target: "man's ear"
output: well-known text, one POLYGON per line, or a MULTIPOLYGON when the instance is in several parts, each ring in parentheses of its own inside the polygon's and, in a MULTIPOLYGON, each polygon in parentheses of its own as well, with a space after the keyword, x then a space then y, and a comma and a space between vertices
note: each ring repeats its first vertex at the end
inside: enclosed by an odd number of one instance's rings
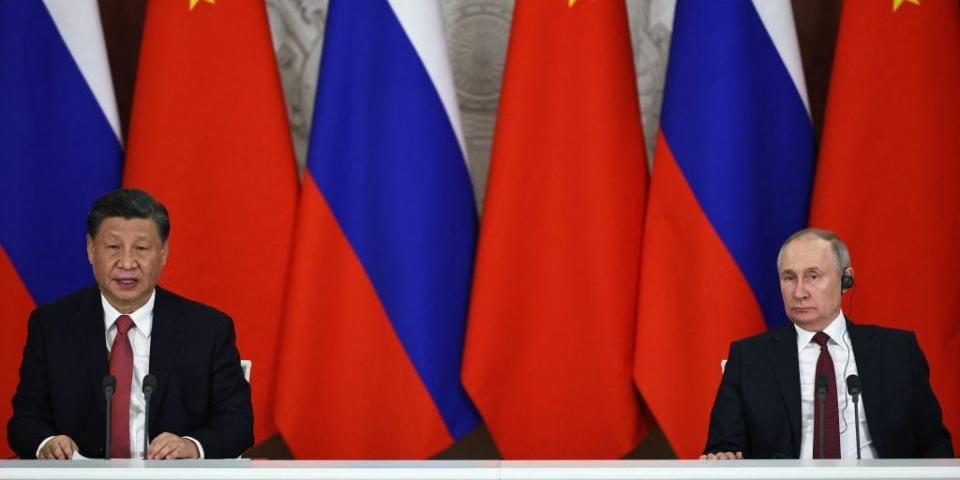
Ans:
POLYGON ((161 252, 161 266, 165 266, 167 260, 169 249, 169 241, 165 241, 162 243, 161 252))
POLYGON ((93 264, 94 248, 94 241, 92 237, 88 234, 86 237, 86 243, 87 249, 88 261, 91 265, 93 264))

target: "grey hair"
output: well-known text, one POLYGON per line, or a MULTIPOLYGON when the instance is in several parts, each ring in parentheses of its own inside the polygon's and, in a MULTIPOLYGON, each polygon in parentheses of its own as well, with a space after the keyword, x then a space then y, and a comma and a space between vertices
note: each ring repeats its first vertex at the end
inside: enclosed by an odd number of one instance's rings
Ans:
POLYGON ((785 248, 792 242, 803 237, 815 237, 829 242, 834 258, 841 273, 845 272, 852 265, 848 247, 836 234, 831 231, 822 228, 810 227, 801 230, 793 234, 784 241, 780 248, 777 258, 777 267, 779 271, 785 248))

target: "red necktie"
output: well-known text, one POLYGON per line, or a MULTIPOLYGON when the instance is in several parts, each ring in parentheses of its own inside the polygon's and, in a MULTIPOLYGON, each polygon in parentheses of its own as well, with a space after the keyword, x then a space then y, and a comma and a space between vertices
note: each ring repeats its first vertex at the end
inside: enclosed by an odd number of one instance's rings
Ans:
POLYGON ((122 315, 116 319, 117 333, 111 348, 109 363, 110 374, 116 378, 117 384, 111 407, 111 450, 110 454, 111 458, 130 458, 130 424, 129 420, 131 385, 133 374, 133 353, 127 333, 134 324, 131 318, 127 315, 122 315))
POLYGON ((822 332, 817 332, 812 340, 819 345, 821 350, 816 365, 816 377, 822 376, 826 378, 828 389, 824 404, 823 435, 823 456, 820 458, 820 411, 815 391, 813 458, 840 459, 839 415, 838 410, 838 400, 835 374, 833 361, 826 344, 831 337, 822 332))

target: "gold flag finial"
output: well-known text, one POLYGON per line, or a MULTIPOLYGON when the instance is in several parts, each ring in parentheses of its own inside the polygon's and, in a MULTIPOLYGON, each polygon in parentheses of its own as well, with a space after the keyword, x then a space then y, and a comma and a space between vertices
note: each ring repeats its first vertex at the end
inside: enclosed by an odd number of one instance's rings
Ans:
MULTIPOLYGON (((192 11, 201 0, 189 0, 189 10, 192 11)), ((215 0, 202 0, 205 2, 211 4, 215 4, 215 0)))
POLYGON ((895 12, 905 3, 909 3, 920 6, 920 0, 893 0, 893 11, 895 12))

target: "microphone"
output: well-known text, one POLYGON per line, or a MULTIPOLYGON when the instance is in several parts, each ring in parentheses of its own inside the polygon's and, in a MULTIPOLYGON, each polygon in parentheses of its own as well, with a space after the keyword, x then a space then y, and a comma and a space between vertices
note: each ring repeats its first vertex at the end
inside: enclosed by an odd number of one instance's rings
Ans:
POLYGON ((851 396, 854 404, 855 420, 856 447, 857 451, 857 459, 861 460, 860 444, 859 417, 858 402, 862 391, 860 379, 857 374, 850 374, 846 380, 848 392, 851 396))
POLYGON ((815 379, 815 384, 816 400, 818 411, 817 419, 819 424, 817 426, 818 436, 817 440, 819 445, 819 458, 824 458, 824 414, 825 402, 828 389, 828 384, 826 376, 822 375, 817 375, 815 379))
POLYGON ((145 415, 144 428, 144 441, 143 458, 147 460, 147 453, 149 445, 149 424, 150 418, 149 414, 150 410, 150 403, 152 395, 157 387, 157 379, 155 375, 151 374, 147 374, 143 379, 142 388, 145 400, 144 417, 145 415))
POLYGON ((116 388, 116 379, 112 374, 107 374, 102 381, 102 390, 105 400, 106 415, 105 416, 105 459, 110 459, 111 443, 110 444, 111 430, 111 421, 112 411, 111 413, 112 397, 116 388))

